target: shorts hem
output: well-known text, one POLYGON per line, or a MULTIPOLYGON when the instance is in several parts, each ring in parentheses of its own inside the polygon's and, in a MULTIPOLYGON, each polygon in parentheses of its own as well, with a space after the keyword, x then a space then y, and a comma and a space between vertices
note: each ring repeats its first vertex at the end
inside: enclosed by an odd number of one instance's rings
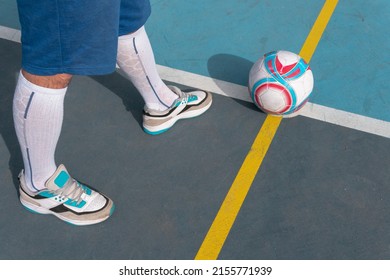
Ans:
POLYGON ((82 75, 82 76, 101 75, 105 75, 110 74, 114 72, 116 68, 115 66, 107 67, 108 66, 102 67, 82 67, 78 68, 72 67, 50 68, 45 68, 28 65, 22 65, 22 69, 33 75, 45 76, 49 76, 59 74, 82 75))
POLYGON ((143 23, 138 25, 125 28, 123 28, 123 27, 119 29, 118 36, 121 36, 133 33, 135 32, 145 25, 146 21, 146 20, 141 22, 143 23))

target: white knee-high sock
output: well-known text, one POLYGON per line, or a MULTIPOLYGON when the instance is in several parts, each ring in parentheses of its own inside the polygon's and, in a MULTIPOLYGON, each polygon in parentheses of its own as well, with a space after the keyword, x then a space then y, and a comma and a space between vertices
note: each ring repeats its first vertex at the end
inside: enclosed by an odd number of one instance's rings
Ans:
POLYGON ((30 82, 20 73, 14 96, 13 105, 13 113, 15 129, 21 149, 24 163, 24 168, 27 187, 34 192, 43 189, 46 181, 55 171, 57 167, 54 156, 57 143, 61 132, 63 117, 63 109, 64 99, 67 88, 61 89, 51 89, 38 86, 30 82))
POLYGON ((133 33, 119 37, 118 43, 117 62, 122 71, 126 73, 126 74, 137 89, 141 94, 148 108, 161 111, 171 107, 178 96, 169 89, 161 79, 157 71, 153 51, 147 34, 144 27, 141 27, 140 29, 133 33))

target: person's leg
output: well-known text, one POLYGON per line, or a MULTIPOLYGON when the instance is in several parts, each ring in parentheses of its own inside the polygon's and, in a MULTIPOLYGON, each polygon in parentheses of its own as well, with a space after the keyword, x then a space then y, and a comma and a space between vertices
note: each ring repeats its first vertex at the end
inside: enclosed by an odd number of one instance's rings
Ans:
POLYGON ((15 91, 13 105, 14 123, 24 162, 24 170, 19 174, 20 186, 20 201, 27 209, 43 214, 52 214, 65 221, 77 225, 87 225, 104 221, 113 213, 114 205, 111 199, 72 178, 62 163, 57 167, 54 156, 57 143, 61 132, 65 94, 73 74, 82 75, 92 75, 107 74, 115 70, 120 0, 101 0, 97 6, 95 0, 59 0, 55 1, 45 0, 18 0, 19 17, 22 29, 22 68, 15 91))
POLYGON ((172 88, 165 85, 158 73, 152 48, 147 34, 145 30, 144 25, 150 13, 150 7, 149 0, 140 0, 136 1, 128 0, 122 0, 121 3, 119 37, 117 59, 117 63, 122 71, 127 75, 140 93, 145 102, 145 106, 143 116, 143 126, 146 133, 153 134, 159 134, 169 129, 176 121, 180 119, 196 117, 204 112, 210 107, 212 101, 211 94, 198 90, 187 94, 176 88, 172 88))
POLYGON ((45 184, 48 178, 52 176, 57 168, 54 157, 56 147, 61 131, 63 116, 63 109, 64 99, 67 88, 72 76, 68 74, 61 74, 50 76, 42 76, 34 75, 22 70, 19 77, 14 96, 13 107, 14 123, 21 149, 25 168, 25 173, 26 185, 31 192, 36 192, 45 188, 45 184))
POLYGON ((169 89, 161 79, 157 71, 153 51, 146 32, 144 26, 151 12, 151 8, 149 0, 121 0, 121 4, 119 28, 119 34, 117 58, 117 63, 121 69, 135 86, 143 98, 145 102, 146 107, 152 109, 161 111, 171 107, 178 96, 169 89))
POLYGON ((130 34, 120 36, 118 42, 117 62, 120 68, 127 76, 137 89, 143 98, 147 108, 155 110, 163 111, 171 107, 178 96, 169 89, 161 79, 157 71, 156 65, 152 48, 148 37, 144 27, 143 27, 130 34))
POLYGON ((23 69, 22 68, 22 73, 25 78, 30 82, 41 87, 55 89, 62 89, 67 88, 70 82, 71 82, 72 76, 71 74, 58 74, 50 76, 35 75, 30 73, 29 73, 23 69))
POLYGON ((22 154, 25 168, 19 176, 20 184, 20 200, 23 205, 30 210, 42 214, 52 214, 69 223, 77 225, 88 225, 101 222, 110 217, 114 209, 114 205, 111 199, 83 184, 73 179, 63 165, 57 167, 54 156, 62 125, 64 99, 67 87, 72 77, 70 74, 58 74, 50 76, 35 75, 22 70, 20 73, 14 96, 13 107, 14 123, 22 154))

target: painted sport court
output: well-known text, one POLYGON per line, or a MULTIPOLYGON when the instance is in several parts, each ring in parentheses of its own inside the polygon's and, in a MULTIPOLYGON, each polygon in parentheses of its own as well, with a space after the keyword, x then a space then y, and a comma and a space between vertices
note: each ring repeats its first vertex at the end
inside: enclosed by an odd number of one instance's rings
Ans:
POLYGON ((0 0, 0 181, 2 192, 0 199, 0 259, 390 259, 390 253, 390 109, 389 77, 390 71, 390 42, 389 35, 390 1, 315 0, 243 1, 223 0, 151 1, 153 12, 147 27, 161 75, 165 80, 183 87, 198 87, 214 92, 213 107, 201 117, 177 123, 173 129, 160 136, 147 136, 141 129, 142 100, 130 83, 118 73, 96 77, 75 77, 67 93, 63 129, 56 155, 57 162, 65 164, 73 176, 94 186, 111 197, 116 204, 116 212, 107 222, 87 227, 70 226, 53 217, 28 213, 19 203, 17 189, 17 175, 22 167, 22 160, 12 122, 12 98, 20 62, 20 39, 15 0, 0 0), (248 72, 254 61, 268 51, 283 49, 298 53, 309 60, 316 81, 313 95, 301 116, 284 120, 264 115, 250 102, 246 87, 248 72))

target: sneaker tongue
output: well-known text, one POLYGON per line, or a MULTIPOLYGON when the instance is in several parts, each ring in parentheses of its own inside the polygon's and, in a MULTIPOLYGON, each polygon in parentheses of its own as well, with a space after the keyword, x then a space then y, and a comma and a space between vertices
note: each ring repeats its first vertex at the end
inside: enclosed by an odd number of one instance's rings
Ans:
POLYGON ((65 187, 72 184, 72 180, 64 165, 60 165, 52 176, 53 177, 50 177, 46 183, 46 188, 53 191, 64 188, 65 187))
POLYGON ((177 98, 181 98, 183 93, 182 92, 178 87, 174 86, 169 86, 169 89, 179 97, 177 98))

